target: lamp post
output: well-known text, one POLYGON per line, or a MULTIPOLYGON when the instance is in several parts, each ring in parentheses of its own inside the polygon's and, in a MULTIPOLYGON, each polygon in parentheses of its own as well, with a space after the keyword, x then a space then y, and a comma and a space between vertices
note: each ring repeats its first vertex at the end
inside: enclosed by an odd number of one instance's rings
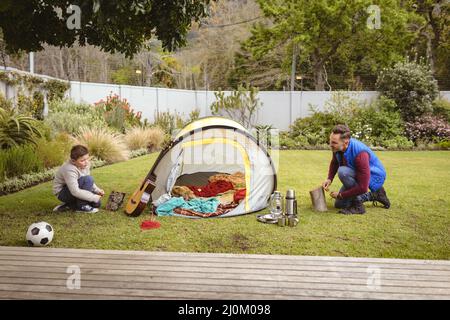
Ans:
POLYGON ((33 74, 34 72, 34 52, 29 52, 29 72, 33 74))
POLYGON ((303 77, 300 75, 296 75, 296 80, 301 80, 301 91, 303 91, 303 77))
POLYGON ((302 107, 302 103, 303 87, 303 77, 300 75, 296 75, 296 80, 300 80, 301 82, 300 98, 300 114, 301 116, 302 107))
POLYGON ((143 78, 143 74, 142 70, 138 69, 137 70, 136 68, 135 73, 139 75, 140 73, 141 77, 141 86, 143 86, 144 79, 143 78))

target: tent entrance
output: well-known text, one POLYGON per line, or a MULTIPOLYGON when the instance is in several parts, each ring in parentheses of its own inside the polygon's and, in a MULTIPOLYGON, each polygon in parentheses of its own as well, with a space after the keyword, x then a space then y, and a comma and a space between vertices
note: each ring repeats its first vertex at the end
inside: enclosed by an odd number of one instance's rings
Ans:
MULTIPOLYGON (((203 147, 206 145, 222 145, 230 147, 238 152, 241 158, 240 164, 238 164, 239 170, 233 170, 236 171, 240 171, 244 172, 245 176, 245 184, 246 194, 244 199, 245 205, 245 210, 248 211, 250 210, 249 200, 249 196, 251 191, 250 184, 251 175, 250 160, 246 150, 238 141, 232 139, 226 138, 219 138, 214 137, 210 138, 204 138, 200 140, 196 140, 188 141, 182 144, 183 151, 187 150, 194 151, 196 147, 203 147)), ((213 165, 214 169, 211 170, 217 171, 221 166, 225 169, 231 167, 225 163, 220 165, 213 165)), ((195 173, 199 170, 192 170, 192 167, 191 170, 187 170, 187 172, 195 173)), ((182 171, 186 171, 186 166, 184 163, 182 171)), ((225 173, 228 171, 226 170, 220 173, 225 173)))
POLYGON ((175 183, 178 186, 193 185, 197 186, 206 185, 208 182, 209 177, 210 177, 216 174, 217 174, 221 173, 216 171, 214 172, 197 172, 190 174, 183 174, 178 177, 175 183))

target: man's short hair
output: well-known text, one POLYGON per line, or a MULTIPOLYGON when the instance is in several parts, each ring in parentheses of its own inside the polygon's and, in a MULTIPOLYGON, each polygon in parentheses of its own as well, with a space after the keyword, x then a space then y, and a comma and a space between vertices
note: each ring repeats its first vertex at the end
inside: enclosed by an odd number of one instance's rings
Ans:
POLYGON ((343 124, 338 124, 340 125, 336 125, 332 130, 332 133, 335 134, 340 134, 340 138, 343 139, 348 139, 351 137, 351 133, 349 128, 348 126, 343 124))
POLYGON ((72 160, 76 160, 85 155, 89 153, 88 148, 82 145, 76 145, 72 147, 70 152, 70 156, 72 160))

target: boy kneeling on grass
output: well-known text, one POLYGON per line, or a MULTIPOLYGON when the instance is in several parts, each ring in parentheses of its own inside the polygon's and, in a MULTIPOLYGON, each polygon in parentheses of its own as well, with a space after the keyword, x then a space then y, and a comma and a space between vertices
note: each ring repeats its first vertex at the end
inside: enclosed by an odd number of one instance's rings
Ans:
POLYGON ((52 211, 64 211, 72 209, 81 212, 88 212, 93 213, 97 212, 101 204, 100 198, 104 195, 104 191, 94 184, 94 180, 90 173, 89 153, 87 147, 80 145, 76 145, 72 147, 70 154, 70 159, 65 162, 57 171, 53 182, 53 192, 63 204, 56 206, 52 211))

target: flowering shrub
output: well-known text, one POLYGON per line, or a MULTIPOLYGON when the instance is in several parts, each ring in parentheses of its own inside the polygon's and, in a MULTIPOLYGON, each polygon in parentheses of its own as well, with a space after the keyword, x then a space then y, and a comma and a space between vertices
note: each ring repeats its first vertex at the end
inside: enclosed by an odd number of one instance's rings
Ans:
POLYGON ((85 103, 76 103, 68 98, 63 100, 54 100, 49 103, 49 113, 45 119, 45 123, 50 126, 53 133, 65 132, 74 135, 79 133, 80 128, 106 128, 108 125, 104 119, 103 114, 100 109, 95 109, 92 105, 85 103))
POLYGON ((394 111, 389 111, 382 107, 379 101, 372 105, 358 110, 354 115, 351 121, 348 123, 352 131, 352 135, 356 138, 369 144, 375 146, 383 146, 385 141, 391 140, 404 135, 404 124, 399 113, 394 111))
POLYGON ((447 99, 439 98, 441 99, 436 99, 433 103, 433 114, 435 115, 444 117, 449 123, 450 121, 450 101, 446 100, 447 99))
POLYGON ((394 146, 397 137, 404 136, 404 123, 399 112, 395 111, 395 102, 385 97, 381 97, 368 106, 361 106, 359 102, 338 92, 327 102, 325 112, 313 110, 312 116, 297 119, 292 126, 288 136, 294 140, 285 140, 286 146, 291 145, 300 146, 297 142, 300 136, 305 137, 309 145, 317 146, 324 144, 328 144, 329 135, 333 127, 337 124, 347 124, 351 130, 353 137, 366 143, 373 146, 384 146, 386 141, 390 140, 390 145, 394 146))
POLYGON ((110 95, 106 97, 106 101, 102 99, 94 104, 94 105, 102 110, 104 117, 109 126, 114 128, 123 133, 124 133, 126 129, 135 126, 140 125, 142 114, 143 113, 139 112, 135 113, 126 99, 122 99, 116 94, 111 93, 110 95))
POLYGON ((407 122, 405 126, 405 130, 407 137, 411 140, 415 142, 419 141, 426 142, 430 142, 434 140, 443 140, 450 139, 450 124, 442 117, 428 114, 417 118, 411 122, 407 122))
POLYGON ((426 65, 413 62, 399 62, 392 68, 384 69, 378 77, 376 85, 379 91, 385 96, 395 101, 399 111, 402 115, 403 119, 410 121, 416 117, 431 112, 433 107, 432 103, 437 97, 439 92, 436 80, 433 77, 432 73, 426 65))

